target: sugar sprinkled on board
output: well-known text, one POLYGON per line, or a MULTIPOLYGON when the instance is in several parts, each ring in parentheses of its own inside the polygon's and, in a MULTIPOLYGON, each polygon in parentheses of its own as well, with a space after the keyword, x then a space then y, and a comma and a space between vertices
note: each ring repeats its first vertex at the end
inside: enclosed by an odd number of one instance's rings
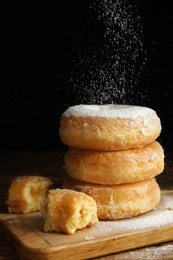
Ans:
POLYGON ((129 219, 113 221, 100 221, 99 224, 99 229, 101 230, 105 230, 109 233, 117 233, 117 234, 125 232, 132 232, 154 228, 159 228, 173 223, 173 212, 169 210, 168 210, 173 201, 173 193, 167 194, 162 194, 161 200, 159 204, 156 209, 140 216, 129 219))
POLYGON ((165 192, 162 191, 160 204, 152 211, 134 218, 121 220, 117 220, 99 221, 99 223, 92 227, 77 231, 74 236, 65 235, 62 233, 55 234, 53 233, 47 233, 43 232, 42 228, 44 220, 40 213, 36 213, 33 215, 20 218, 21 221, 23 221, 30 227, 53 246, 61 245, 69 243, 74 243, 74 238, 76 243, 77 242, 85 241, 89 240, 88 243, 94 239, 99 239, 103 237, 108 237, 113 235, 118 238, 119 235, 136 232, 145 232, 148 230, 155 230, 169 226, 172 228, 173 226, 173 211, 168 209, 173 203, 173 192, 169 191, 165 192))
POLYGON ((165 210, 165 212, 159 212, 156 210, 153 211, 146 214, 148 215, 144 215, 139 218, 139 217, 134 218, 127 220, 121 220, 121 222, 118 221, 118 220, 115 222, 110 223, 112 222, 103 222, 101 220, 99 228, 103 230, 107 229, 108 234, 109 233, 112 233, 112 230, 116 230, 117 234, 121 231, 122 232, 133 232, 137 231, 150 229, 151 227, 154 228, 161 227, 165 225, 168 225, 173 222, 172 221, 173 215, 171 215, 169 211, 165 210))
MULTIPOLYGON (((162 259, 172 259, 173 245, 165 244, 167 245, 157 246, 153 246, 149 248, 144 248, 136 250, 131 251, 126 253, 122 253, 118 254, 116 258, 112 258, 112 256, 107 256, 106 259, 109 260, 117 259, 118 260, 137 260, 135 259, 141 260, 145 259, 146 260, 157 259, 155 260, 162 259)), ((104 258, 99 258, 102 259, 104 258)))

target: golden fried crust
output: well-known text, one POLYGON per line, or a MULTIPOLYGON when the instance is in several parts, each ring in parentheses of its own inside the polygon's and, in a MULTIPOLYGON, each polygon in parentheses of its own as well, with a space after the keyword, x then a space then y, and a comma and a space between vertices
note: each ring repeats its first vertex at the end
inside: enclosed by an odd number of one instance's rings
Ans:
POLYGON ((160 190, 158 184, 154 178, 134 183, 129 184, 115 185, 101 185, 88 183, 75 180, 71 178, 69 178, 64 181, 63 188, 70 189, 78 191, 83 192, 93 197, 96 202, 97 206, 97 213, 99 219, 123 219, 133 217, 142 214, 151 210, 155 208, 158 204, 160 200, 160 190))
POLYGON ((9 191, 9 195, 7 200, 6 203, 8 206, 8 210, 11 214, 13 212, 16 213, 29 213, 35 211, 39 211, 40 209, 40 204, 47 194, 50 186, 53 184, 51 180, 47 178, 38 176, 26 176, 22 177, 18 177, 13 180, 10 186, 9 191))
POLYGON ((62 142, 67 145, 70 146, 83 149, 104 150, 118 150, 134 148, 141 147, 155 141, 160 134, 161 128, 160 120, 155 113, 150 117, 140 117, 131 119, 119 118, 90 117, 88 116, 84 117, 80 116, 67 116, 63 114, 61 118, 59 134, 62 142))
POLYGON ((70 190, 62 189, 57 189, 55 190, 50 190, 48 197, 48 200, 45 200, 45 204, 42 204, 42 209, 43 215, 46 218, 44 228, 46 232, 54 231, 59 232, 63 231, 64 233, 74 234, 77 229, 81 229, 98 223, 97 212, 97 207, 95 202, 93 198, 83 193, 70 190))
POLYGON ((164 167, 164 153, 161 145, 156 141, 150 144, 140 148, 116 151, 99 151, 74 148, 70 147, 67 152, 65 156, 65 168, 68 174, 72 177, 77 180, 99 184, 109 185, 130 183, 139 181, 153 177, 159 174, 163 171, 164 167))

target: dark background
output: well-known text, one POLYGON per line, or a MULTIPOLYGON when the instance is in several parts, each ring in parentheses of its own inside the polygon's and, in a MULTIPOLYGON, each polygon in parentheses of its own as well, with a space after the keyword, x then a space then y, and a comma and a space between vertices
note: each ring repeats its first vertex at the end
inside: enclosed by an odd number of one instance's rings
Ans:
MULTIPOLYGON (((2 109, 3 113, 2 120, 1 150, 32 149, 58 149, 64 147, 59 140, 58 132, 60 116, 62 112, 66 109, 67 104, 73 105, 73 95, 66 93, 67 100, 65 105, 63 99, 64 91, 64 85, 61 86, 61 79, 66 77, 71 68, 71 49, 70 40, 82 19, 81 12, 89 2, 84 1, 65 1, 55 8, 51 7, 54 11, 48 12, 46 7, 42 10, 33 6, 4 6, 3 33, 2 41, 4 46, 1 50, 4 57, 3 66, 4 70, 3 75, 5 79, 2 85, 3 93, 3 105, 2 109)), ((155 110, 161 119, 163 129, 159 140, 165 149, 171 149, 173 144, 172 125, 173 111, 172 107, 173 99, 172 85, 173 87, 173 56, 172 52, 173 46, 172 28, 173 24, 171 1, 165 0, 164 2, 158 1, 157 5, 152 1, 140 1, 140 14, 144 37, 144 46, 147 56, 147 74, 142 87, 143 94, 148 96, 143 100, 136 100, 135 103, 151 107, 155 110)))

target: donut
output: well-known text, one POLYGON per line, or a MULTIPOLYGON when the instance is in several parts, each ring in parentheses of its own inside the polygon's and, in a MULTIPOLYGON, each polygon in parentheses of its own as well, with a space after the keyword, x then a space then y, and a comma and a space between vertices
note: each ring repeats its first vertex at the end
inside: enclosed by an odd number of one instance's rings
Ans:
POLYGON ((96 201, 98 218, 101 219, 122 219, 134 217, 140 215, 149 211, 155 208, 158 204, 160 200, 160 189, 154 177, 153 178, 134 183, 127 184, 111 185, 106 185, 94 184, 78 181, 71 178, 67 178, 64 182, 62 187, 66 189, 70 189, 82 192, 86 194, 91 196, 96 201))
POLYGON ((150 144, 140 148, 136 148, 124 150, 105 151, 91 150, 82 149, 69 147, 64 159, 65 163, 65 169, 69 176, 70 176, 77 180, 93 183, 100 184, 110 185, 130 183, 135 182, 154 177, 162 172, 164 168, 164 153, 161 145, 156 141, 155 141, 150 144))
POLYGON ((70 190, 62 189, 57 189, 55 190, 50 190, 48 196, 41 205, 41 211, 44 218, 45 216, 44 231, 47 232, 53 232, 51 231, 60 232, 64 232, 70 234, 74 234, 77 229, 82 229, 88 226, 91 226, 98 223, 97 212, 97 207, 95 202, 93 198, 83 193, 70 190))
POLYGON ((23 176, 21 177, 16 177, 12 182, 9 188, 9 194, 6 203, 8 205, 8 209, 9 213, 20 213, 24 214, 36 211, 40 211, 40 204, 44 199, 47 195, 50 186, 53 185, 52 181, 48 178, 37 176, 23 176))
POLYGON ((138 106, 120 105, 77 105, 68 108, 61 116, 59 134, 61 141, 66 145, 82 149, 105 150, 120 150, 141 147, 156 140, 161 131, 161 125, 160 120, 155 111, 150 108, 138 106))

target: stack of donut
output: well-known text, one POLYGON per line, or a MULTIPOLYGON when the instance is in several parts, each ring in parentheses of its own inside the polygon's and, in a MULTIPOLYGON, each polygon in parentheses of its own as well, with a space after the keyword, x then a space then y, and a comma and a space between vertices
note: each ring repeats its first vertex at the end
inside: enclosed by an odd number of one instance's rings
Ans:
POLYGON ((160 200, 160 189, 154 177, 163 172, 164 166, 164 153, 162 147, 156 140, 161 131, 161 127, 160 120, 155 111, 146 107, 122 105, 78 105, 70 107, 62 114, 59 133, 62 142, 69 146, 68 150, 65 156, 65 169, 69 176, 63 184, 63 188, 70 189, 82 192, 93 197, 97 205, 97 213, 99 219, 120 219, 132 217, 145 213, 155 208, 160 200))

